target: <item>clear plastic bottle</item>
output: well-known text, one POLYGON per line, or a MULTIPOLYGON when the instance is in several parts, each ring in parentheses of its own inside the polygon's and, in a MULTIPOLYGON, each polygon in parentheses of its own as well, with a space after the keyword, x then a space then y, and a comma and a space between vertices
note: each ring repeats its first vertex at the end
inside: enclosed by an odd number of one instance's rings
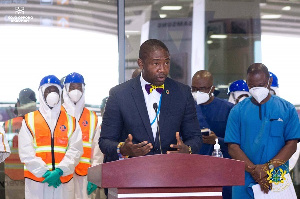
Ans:
POLYGON ((215 139, 216 143, 214 145, 214 151, 212 152, 212 156, 217 157, 221 157, 222 159, 223 155, 221 151, 220 146, 218 143, 218 138, 215 139))

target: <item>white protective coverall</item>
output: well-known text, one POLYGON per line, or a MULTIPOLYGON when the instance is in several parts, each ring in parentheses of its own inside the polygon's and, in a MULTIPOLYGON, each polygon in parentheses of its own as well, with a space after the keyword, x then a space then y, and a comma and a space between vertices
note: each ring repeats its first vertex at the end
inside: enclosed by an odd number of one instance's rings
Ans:
POLYGON ((0 163, 4 161, 10 154, 11 153, 10 148, 8 142, 6 138, 4 129, 3 129, 1 125, 0 128, 0 163))
MULTIPOLYGON (((85 88, 82 84, 83 92, 82 96, 76 104, 71 100, 68 94, 69 93, 69 89, 70 83, 66 83, 63 89, 63 99, 64 101, 63 106, 68 114, 76 118, 78 122, 80 118, 82 113, 85 106, 85 88)), ((88 182, 87 180, 87 176, 83 176, 77 175, 74 171, 73 180, 74 178, 75 192, 75 198, 78 199, 88 199, 95 198, 95 192, 94 192, 90 195, 87 194, 87 186, 88 182)), ((94 166, 103 163, 103 154, 100 149, 98 143, 98 142, 100 135, 100 129, 99 124, 97 124, 97 128, 95 129, 94 136, 92 143, 92 148, 91 166, 94 166)))
MULTIPOLYGON (((25 178, 25 199, 74 199, 74 180, 72 179, 66 183, 62 183, 59 187, 55 188, 52 186, 48 187, 48 183, 37 182, 27 178, 25 178)), ((21 160, 26 166, 29 171, 37 177, 42 177, 48 169, 47 165, 41 158, 36 156, 32 136, 26 125, 25 120, 23 120, 18 139, 19 143, 19 155, 21 160)), ((82 136, 81 132, 80 127, 76 120, 76 127, 68 143, 68 148, 62 161, 58 164, 57 168, 60 168, 63 172, 62 176, 66 176, 74 173, 74 170, 79 161, 80 158, 83 153, 82 136)), ((52 136, 61 110, 61 99, 60 97, 59 103, 50 109, 45 101, 44 96, 44 92, 47 87, 52 85, 56 86, 59 90, 59 94, 61 97, 62 90, 57 84, 49 84, 51 83, 42 85, 39 89, 39 97, 40 105, 39 110, 42 115, 50 128, 52 136)))
MULTIPOLYGON (((231 92, 229 97, 228 102, 235 104, 236 104, 236 99, 241 95, 245 94, 249 96, 251 96, 251 94, 249 92, 245 91, 234 91, 236 92, 231 92)), ((246 98, 247 97, 243 97, 239 99, 239 103, 240 102, 246 98)))

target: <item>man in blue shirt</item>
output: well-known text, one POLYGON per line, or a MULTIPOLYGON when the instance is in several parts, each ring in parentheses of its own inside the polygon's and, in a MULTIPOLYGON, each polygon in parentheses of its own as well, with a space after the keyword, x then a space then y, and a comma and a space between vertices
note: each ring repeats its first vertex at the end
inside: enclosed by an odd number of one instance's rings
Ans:
POLYGON ((245 162, 245 186, 234 186, 232 192, 233 199, 238 198, 248 199, 249 198, 254 198, 253 192, 251 187, 255 184, 259 184, 261 189, 264 193, 268 193, 272 189, 272 185, 268 179, 269 175, 266 173, 280 168, 288 174, 288 160, 296 150, 298 140, 300 137, 300 129, 298 116, 294 106, 290 103, 280 98, 269 93, 270 87, 272 84, 272 76, 270 79, 267 67, 260 63, 256 63, 249 66, 247 73, 247 83, 252 97, 246 99, 236 105, 231 111, 228 119, 224 142, 228 143, 229 153, 233 159, 241 160, 245 162))
MULTIPOLYGON (((203 144, 200 150, 199 154, 204 155, 211 155, 213 151, 216 137, 218 139, 224 158, 230 158, 228 153, 228 149, 227 144, 224 144, 224 139, 227 120, 230 111, 234 105, 222 99, 215 97, 213 94, 215 88, 213 85, 213 77, 211 73, 205 70, 202 70, 195 73, 192 79, 192 94, 196 103, 197 116, 199 123, 200 127, 202 130, 207 128, 210 129, 210 133, 207 135, 202 134, 203 144)), ((231 199, 231 187, 225 187, 223 190, 223 199, 231 199)))

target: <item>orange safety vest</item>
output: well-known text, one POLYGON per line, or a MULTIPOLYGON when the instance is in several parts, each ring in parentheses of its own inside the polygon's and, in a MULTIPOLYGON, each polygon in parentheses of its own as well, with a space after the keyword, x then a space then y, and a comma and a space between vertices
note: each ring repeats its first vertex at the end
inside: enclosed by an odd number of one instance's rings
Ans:
POLYGON ((98 118, 95 112, 91 111, 86 108, 84 108, 81 116, 79 122, 82 132, 83 148, 83 152, 84 152, 80 159, 79 163, 76 167, 75 170, 76 174, 81 175, 79 176, 84 176, 88 174, 88 169, 91 165, 91 155, 92 157, 91 150, 92 144, 95 133, 95 130, 97 126, 98 118))
MULTIPOLYGON (((91 155, 92 157, 91 150, 92 144, 95 133, 95 130, 97 126, 98 120, 98 118, 95 112, 91 111, 86 108, 84 108, 79 120, 79 124, 81 128, 82 133, 83 147, 83 152, 84 152, 80 159, 79 164, 75 167, 75 171, 77 175, 83 176, 87 175, 88 171, 88 169, 91 165, 91 155)), ((65 111, 65 107, 62 107, 62 110, 65 111)))
POLYGON ((24 178, 24 165, 20 160, 18 150, 18 135, 21 128, 22 124, 23 117, 17 117, 6 121, 4 126, 7 138, 10 146, 11 152, 10 156, 6 158, 4 166, 5 170, 5 173, 10 179, 15 180, 23 180, 24 178))
MULTIPOLYGON (((53 133, 53 137, 51 136, 51 132, 48 125, 43 117, 39 111, 35 111, 25 115, 25 121, 27 126, 33 137, 33 144, 36 152, 36 156, 41 158, 46 164, 49 170, 54 170, 57 165, 61 162, 64 157, 68 147, 69 140, 73 133, 75 129, 75 118, 70 116, 65 112, 61 111, 58 119, 53 133)), ((45 179, 43 177, 39 178, 26 169, 26 164, 24 167, 24 174, 25 178, 29 178, 35 181, 41 182, 45 179)), ((61 182, 65 183, 71 180, 74 174, 69 175, 60 177, 61 182)))

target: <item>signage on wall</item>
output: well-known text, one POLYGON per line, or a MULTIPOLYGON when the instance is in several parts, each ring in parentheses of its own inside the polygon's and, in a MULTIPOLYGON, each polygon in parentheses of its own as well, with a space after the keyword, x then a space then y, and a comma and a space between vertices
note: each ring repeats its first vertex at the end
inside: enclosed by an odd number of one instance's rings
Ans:
POLYGON ((58 17, 57 20, 57 26, 64 27, 69 27, 69 17, 58 17))

